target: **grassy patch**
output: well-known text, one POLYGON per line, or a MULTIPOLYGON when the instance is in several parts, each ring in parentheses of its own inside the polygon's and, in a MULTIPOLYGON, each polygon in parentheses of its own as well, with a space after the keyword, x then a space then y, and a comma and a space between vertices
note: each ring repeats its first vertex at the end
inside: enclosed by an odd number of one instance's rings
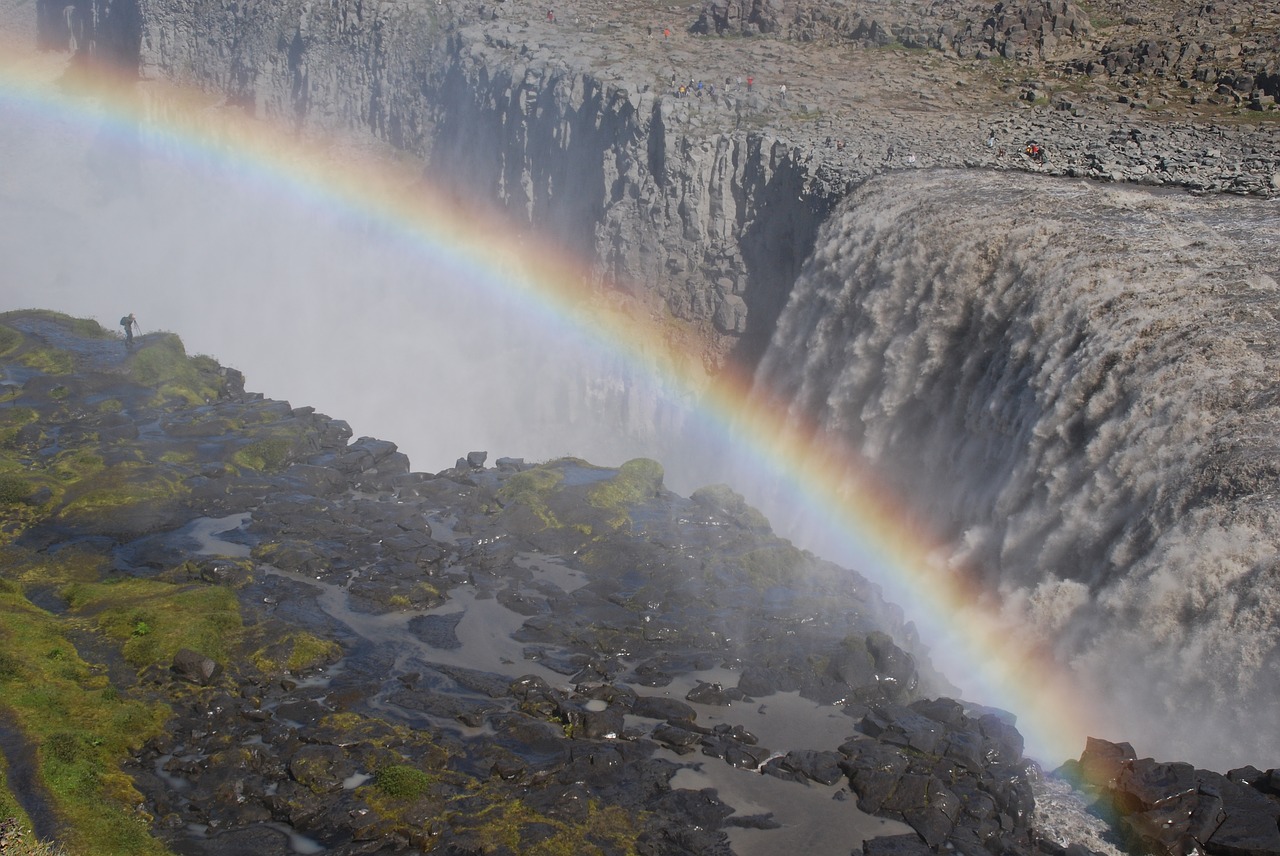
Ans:
POLYGON ((594 799, 588 803, 586 819, 575 824, 540 814, 519 799, 490 797, 486 805, 473 812, 461 811, 455 824, 472 833, 478 842, 528 856, 602 856, 606 853, 636 853, 636 842, 640 833, 640 817, 617 806, 601 807, 594 799))
POLYGON ((45 374, 60 375, 70 374, 74 369, 74 362, 72 356, 69 352, 55 348, 39 347, 24 352, 16 358, 17 362, 28 367, 45 374))
POLYGON ((281 436, 277 436, 253 442, 236 451, 232 456, 233 463, 237 466, 264 472, 277 472, 283 469, 288 463, 293 444, 292 439, 281 436))
POLYGON ((60 513, 65 518, 79 518, 144 503, 172 501, 187 491, 178 476, 165 470, 140 463, 122 463, 88 475, 67 489, 66 502, 60 513))
POLYGON ((33 486, 27 479, 12 473, 0 473, 0 506, 25 504, 32 494, 33 486))
POLYGON ((23 343, 23 337, 19 332, 8 326, 0 325, 0 357, 8 355, 18 348, 23 343))
POLYGON ((616 529, 630 522, 629 507, 656 495, 662 488, 664 473, 662 466, 656 461, 641 458, 631 460, 623 464, 613 479, 593 485, 588 495, 588 502, 593 507, 607 512, 609 525, 616 529))
POLYGON ((107 558, 101 553, 73 548, 62 549, 52 553, 44 552, 32 552, 19 547, 9 546, 0 551, 0 563, 9 579, 19 584, 64 585, 74 582, 96 582, 109 566, 107 558))
POLYGON ((389 797, 402 800, 413 800, 426 795, 431 789, 434 779, 427 773, 417 768, 402 764, 394 764, 379 769, 374 775, 373 780, 376 787, 389 797))
POLYGON ((131 578, 107 583, 74 583, 61 591, 72 610, 93 620, 99 630, 109 637, 121 642, 125 659, 135 667, 169 663, 180 648, 188 648, 220 662, 226 662, 232 649, 242 636, 243 627, 237 597, 231 589, 219 586, 179 585, 153 580, 131 578))
POLYGON ((124 699, 98 670, 80 658, 73 643, 63 633, 58 620, 28 603, 12 584, 0 591, 0 647, 8 658, 0 677, 0 701, 37 748, 38 774, 70 829, 67 845, 74 852, 108 856, 160 856, 168 851, 150 835, 148 818, 134 810, 143 800, 119 765, 148 739, 160 732, 169 712, 163 706, 124 699))
POLYGON ((157 388, 163 396, 179 398, 193 404, 201 404, 217 398, 223 386, 222 379, 217 371, 217 363, 208 357, 187 357, 182 341, 176 335, 165 333, 149 337, 146 344, 135 352, 130 362, 130 377, 139 383, 157 388))
POLYGON ((528 509, 548 528, 559 528, 561 524, 551 509, 548 503, 550 496, 563 482, 563 472, 556 468, 541 466, 518 473, 507 480, 498 492, 498 499, 504 505, 521 505, 528 509))
POLYGON ((337 661, 342 656, 342 649, 337 643, 322 639, 306 631, 298 631, 287 634, 281 639, 257 650, 249 657, 257 669, 266 674, 297 673, 305 672, 337 661))

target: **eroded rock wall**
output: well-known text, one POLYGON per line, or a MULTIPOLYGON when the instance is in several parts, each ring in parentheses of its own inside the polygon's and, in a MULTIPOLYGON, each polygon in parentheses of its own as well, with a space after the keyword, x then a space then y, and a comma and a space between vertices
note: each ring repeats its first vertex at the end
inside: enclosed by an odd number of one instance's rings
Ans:
POLYGON ((472 9, 345 1, 322 5, 288 0, 259 4, 199 4, 173 0, 147 0, 141 6, 139 65, 144 75, 196 83, 263 117, 284 118, 305 132, 368 134, 423 158, 435 180, 449 183, 460 199, 498 206, 511 217, 512 227, 562 247, 588 264, 588 276, 644 297, 657 296, 667 312, 707 337, 707 361, 714 364, 733 351, 752 356, 761 350, 820 223, 844 186, 839 182, 816 188, 798 148, 766 129, 720 131, 734 124, 727 101, 700 98, 697 105, 659 97, 657 81, 610 83, 554 51, 516 42, 521 34, 472 9), (698 110, 726 113, 716 121, 699 122, 698 110))

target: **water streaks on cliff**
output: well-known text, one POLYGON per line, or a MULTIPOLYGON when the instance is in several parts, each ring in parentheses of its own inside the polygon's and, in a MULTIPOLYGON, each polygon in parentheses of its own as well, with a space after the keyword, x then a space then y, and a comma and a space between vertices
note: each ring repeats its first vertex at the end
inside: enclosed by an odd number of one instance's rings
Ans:
POLYGON ((1142 750, 1230 763, 1275 753, 1274 734, 1248 725, 1251 705, 1274 693, 1280 662, 1272 631, 1280 614, 1270 593, 1279 562, 1274 544, 1280 453, 1273 435, 1277 350, 1275 237, 1280 215, 1273 206, 977 174, 941 172, 871 182, 828 224, 785 312, 759 376, 763 385, 794 391, 789 406, 798 425, 810 420, 859 447, 953 547, 948 562, 998 591, 1010 629, 1051 644, 1113 727, 1132 737, 1141 721, 1142 750))

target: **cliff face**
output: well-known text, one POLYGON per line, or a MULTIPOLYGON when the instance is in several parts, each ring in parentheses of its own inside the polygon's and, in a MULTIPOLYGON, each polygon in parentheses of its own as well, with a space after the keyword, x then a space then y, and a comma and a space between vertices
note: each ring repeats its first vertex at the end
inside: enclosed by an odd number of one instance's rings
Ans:
MULTIPOLYGON (((216 5, 147 0, 140 11, 139 63, 144 76, 190 81, 218 91, 258 115, 288 118, 303 132, 364 132, 425 158, 430 173, 465 197, 497 205, 512 218, 513 229, 528 229, 592 264, 593 276, 644 297, 658 297, 670 313, 705 335, 712 363, 735 349, 749 357, 759 354, 834 196, 835 186, 815 193, 797 149, 768 131, 700 132, 689 124, 684 105, 658 98, 650 83, 611 84, 546 52, 516 49, 487 23, 460 27, 450 7, 353 2, 216 5)), ((707 99, 698 106, 728 112, 727 103, 707 99)))
POLYGON ((1082 83, 1076 71, 1027 66, 1007 74, 984 60, 938 50, 834 46, 770 38, 703 38, 664 6, 597 6, 589 0, 562 3, 557 21, 546 20, 548 10, 513 2, 480 5, 448 0, 423 5, 359 0, 196 3, 185 0, 85 0, 60 8, 48 0, 40 5, 40 42, 112 59, 147 76, 204 86, 254 114, 292 122, 300 132, 372 138, 423 159, 435 181, 455 187, 460 201, 497 206, 512 217, 512 226, 575 254, 599 283, 613 283, 694 329, 712 366, 732 354, 753 365, 763 351, 820 224, 852 187, 880 171, 941 166, 1021 171, 1266 196, 1280 190, 1280 166, 1266 123, 1209 114, 1200 82, 1189 78, 1184 114, 1154 115, 1174 95, 1148 100, 1082 83), (1043 141, 1049 158, 1032 162, 1020 153, 1029 139, 1043 141))

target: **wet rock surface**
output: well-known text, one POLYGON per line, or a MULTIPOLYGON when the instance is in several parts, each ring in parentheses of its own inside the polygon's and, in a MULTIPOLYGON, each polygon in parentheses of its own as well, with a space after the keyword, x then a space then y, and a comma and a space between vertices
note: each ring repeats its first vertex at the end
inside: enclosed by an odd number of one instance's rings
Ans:
POLYGON ((26 494, 4 506, 5 567, 17 580, 28 563, 72 546, 92 554, 109 593, 144 584, 189 597, 225 592, 239 618, 222 622, 237 634, 170 651, 143 646, 162 619, 135 607, 121 641, 83 590, 46 579, 30 596, 100 630, 81 634, 78 653, 120 675, 113 692, 164 702, 172 710, 161 734, 150 737, 125 763, 159 835, 184 854, 287 853, 302 845, 337 853, 466 852, 499 833, 528 844, 548 835, 602 852, 729 853, 729 830, 765 837, 780 824, 766 811, 741 814, 712 787, 673 787, 676 774, 762 776, 800 794, 821 786, 851 796, 846 808, 899 819, 917 844, 976 852, 1032 852, 1033 801, 1017 729, 951 700, 923 698, 946 688, 895 607, 859 575, 793 548, 728 488, 713 485, 686 499, 664 489, 659 465, 642 459, 607 469, 575 459, 487 468, 480 453, 437 475, 412 473, 390 442, 354 437, 342 421, 243 391, 242 379, 205 358, 179 358, 198 374, 157 386, 140 381, 138 369, 173 337, 143 337, 130 351, 115 337, 87 335, 59 315, 11 312, 2 320, 13 341, 3 369, 12 413, 23 415, 6 448, 29 463, 26 494), (791 732, 785 715, 765 712, 786 698, 837 714, 830 735, 791 732), (66 485, 42 494, 45 466, 61 454, 106 469, 63 474, 66 485), (25 369, 26 355, 53 350, 65 355, 58 374, 25 369), (98 434, 104 412, 137 432, 98 434), (121 469, 109 497, 104 486, 112 465, 121 469), (94 503, 81 482, 97 480, 94 503))
POLYGON ((1151 758, 1138 759, 1131 745, 1091 738, 1078 761, 1070 761, 1056 772, 1090 791, 1096 799, 1096 810, 1114 824, 1129 852, 1164 854, 1206 853, 1211 854, 1264 854, 1280 852, 1280 772, 1247 767, 1220 774, 1178 762, 1158 762, 1151 758))

